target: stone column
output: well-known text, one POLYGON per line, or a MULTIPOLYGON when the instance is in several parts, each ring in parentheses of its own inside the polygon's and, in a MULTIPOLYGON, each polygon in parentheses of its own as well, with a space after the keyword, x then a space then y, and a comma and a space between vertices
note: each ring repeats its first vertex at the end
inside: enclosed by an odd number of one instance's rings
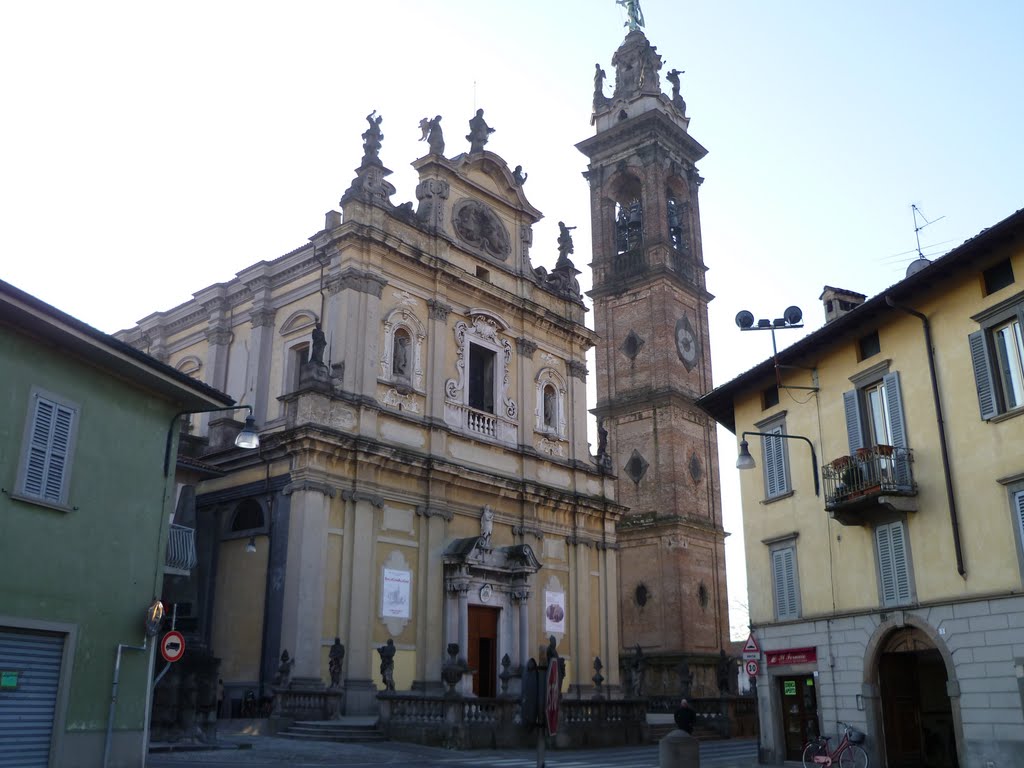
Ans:
POLYGON ((288 650, 295 663, 291 673, 292 684, 323 686, 321 663, 321 645, 323 633, 324 574, 325 570, 329 498, 335 494, 334 489, 319 480, 295 478, 282 492, 291 497, 282 617, 281 650, 288 650))
POLYGON ((451 307, 439 299, 429 299, 428 304, 429 319, 428 334, 429 340, 428 347, 430 359, 426 366, 430 376, 427 386, 427 402, 425 412, 425 418, 440 421, 444 420, 444 380, 455 372, 445 370, 445 354, 453 339, 447 323, 451 307))
POLYGON ((529 637, 530 639, 529 622, 529 605, 530 591, 523 589, 516 593, 514 597, 518 602, 518 619, 519 643, 517 660, 520 667, 521 672, 525 670, 530 656, 529 637))
POLYGON ((275 323, 275 313, 273 309, 265 307, 255 308, 249 313, 252 327, 250 356, 247 380, 253 383, 254 391, 252 401, 254 416, 257 426, 263 426, 267 421, 270 375, 272 361, 275 323))
POLYGON ((581 691, 590 691, 592 684, 590 678, 594 656, 590 644, 591 604, 589 597, 590 572, 589 557, 591 541, 578 541, 574 549, 575 590, 574 627, 574 661, 573 668, 576 688, 581 691))
POLYGON ((375 508, 383 507, 383 500, 374 496, 346 490, 342 496, 353 503, 351 516, 346 526, 346 565, 344 581, 349 594, 349 610, 347 619, 348 639, 346 658, 347 671, 345 711, 347 715, 376 714, 376 688, 372 676, 373 653, 372 632, 378 614, 377 601, 380 585, 375 560, 375 508))
POLYGON ((588 447, 586 426, 587 420, 586 377, 587 373, 586 364, 582 361, 570 360, 567 364, 569 377, 568 381, 567 404, 568 438, 570 442, 569 459, 590 462, 590 452, 588 447), (583 429, 577 430, 578 425, 584 425, 583 429))
POLYGON ((330 290, 339 292, 337 299, 331 302, 331 330, 333 349, 345 366, 343 388, 349 392, 375 397, 377 374, 379 369, 380 313, 380 302, 383 289, 387 282, 383 277, 371 272, 350 267, 343 270, 336 279, 332 278, 330 290))
POLYGON ((451 518, 451 512, 431 507, 417 507, 417 515, 421 517, 420 530, 419 586, 417 593, 422 596, 419 602, 421 609, 419 615, 427 618, 417 622, 416 649, 416 676, 411 689, 432 694, 441 694, 445 690, 441 675, 442 662, 445 657, 446 632, 443 624, 437 627, 436 618, 445 616, 445 586, 441 569, 437 564, 441 562, 445 544, 445 522, 451 518))
POLYGON ((608 687, 609 694, 620 684, 619 663, 619 643, 610 641, 610 628, 619 626, 618 607, 619 590, 617 568, 617 545, 599 542, 597 546, 602 567, 600 569, 600 622, 602 627, 601 638, 601 655, 607 679, 605 683, 608 687))

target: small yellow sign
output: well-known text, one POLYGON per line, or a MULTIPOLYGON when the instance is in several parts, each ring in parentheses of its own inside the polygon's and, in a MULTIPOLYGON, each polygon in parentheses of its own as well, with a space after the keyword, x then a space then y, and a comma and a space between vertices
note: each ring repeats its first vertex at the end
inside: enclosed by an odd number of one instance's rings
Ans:
POLYGON ((0 672, 0 690, 12 690, 18 688, 19 671, 14 671, 5 670, 0 672))

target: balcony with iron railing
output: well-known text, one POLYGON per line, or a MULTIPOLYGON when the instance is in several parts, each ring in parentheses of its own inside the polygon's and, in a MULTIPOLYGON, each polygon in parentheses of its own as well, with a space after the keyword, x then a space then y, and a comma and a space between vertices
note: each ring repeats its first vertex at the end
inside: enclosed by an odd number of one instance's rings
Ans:
POLYGON ((871 522, 873 513, 883 511, 916 511, 917 487, 912 474, 912 454, 909 449, 883 445, 857 449, 854 456, 840 456, 821 468, 825 492, 825 508, 839 523, 846 525, 861 525, 871 522))
POLYGON ((165 571, 185 575, 189 574, 197 563, 197 556, 195 542, 195 532, 193 528, 179 525, 171 524, 168 536, 168 542, 165 561, 165 571))

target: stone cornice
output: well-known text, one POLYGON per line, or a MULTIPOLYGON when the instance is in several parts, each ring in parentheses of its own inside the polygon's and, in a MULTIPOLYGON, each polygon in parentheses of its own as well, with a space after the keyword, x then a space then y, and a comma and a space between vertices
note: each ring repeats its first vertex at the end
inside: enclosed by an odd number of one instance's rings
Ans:
POLYGON ((296 492, 305 491, 318 492, 333 499, 337 494, 337 490, 332 486, 326 483, 308 479, 304 479, 291 482, 282 489, 282 495, 289 496, 296 492))
POLYGON ((525 523, 522 525, 517 525, 512 527, 511 532, 516 536, 523 536, 529 534, 540 540, 543 540, 545 535, 543 530, 536 526, 531 526, 525 523))
POLYGON ((385 503, 383 497, 378 495, 344 488, 341 492, 342 499, 346 501, 361 502, 369 502, 374 508, 383 509, 385 503))
POLYGON ((428 506, 415 506, 416 515, 428 518, 435 517, 440 517, 449 522, 453 521, 454 513, 450 508, 440 508, 428 506))

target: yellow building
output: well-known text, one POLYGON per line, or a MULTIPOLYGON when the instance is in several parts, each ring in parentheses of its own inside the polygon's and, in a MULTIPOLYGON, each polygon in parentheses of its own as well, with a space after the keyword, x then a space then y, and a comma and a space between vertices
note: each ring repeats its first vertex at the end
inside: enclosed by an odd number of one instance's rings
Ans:
POLYGON ((1024 320, 1024 212, 1017 212, 932 263, 920 258, 905 279, 873 298, 827 286, 823 294, 827 323, 820 329, 705 396, 698 403, 740 438, 741 461, 758 469, 740 473, 751 619, 762 654, 757 684, 762 726, 762 759, 773 763, 800 758, 804 741, 819 733, 836 733, 836 720, 863 730, 873 766, 1024 766, 1024 548, 1024 320))
POLYGON ((594 658, 600 655, 610 685, 618 684, 618 631, 615 529, 623 510, 613 502, 613 480, 599 469, 587 443, 584 355, 596 338, 586 326, 569 240, 558 239, 559 263, 550 273, 531 267, 532 227, 541 217, 502 158, 484 149, 488 128, 480 111, 469 151, 446 158, 439 129, 429 128, 431 153, 412 163, 418 173, 417 204, 396 205, 380 158, 380 117, 368 116, 363 161, 341 203, 307 244, 279 258, 248 266, 229 281, 204 288, 179 307, 153 314, 118 336, 252 406, 262 433, 260 455, 241 455, 224 436, 238 426, 196 415, 190 428, 204 460, 224 474, 199 484, 195 498, 200 555, 195 605, 181 607, 191 648, 219 657, 228 705, 239 714, 247 691, 267 696, 278 676, 284 650, 294 662, 285 672, 292 688, 322 693, 330 681, 330 648, 337 637, 345 649, 340 678, 348 714, 376 711, 376 694, 383 686, 377 650, 393 640, 395 689, 440 692, 447 645, 455 642, 475 674, 465 676, 462 691, 494 697, 506 653, 514 674, 553 635, 567 664, 566 687, 590 689, 594 658))

